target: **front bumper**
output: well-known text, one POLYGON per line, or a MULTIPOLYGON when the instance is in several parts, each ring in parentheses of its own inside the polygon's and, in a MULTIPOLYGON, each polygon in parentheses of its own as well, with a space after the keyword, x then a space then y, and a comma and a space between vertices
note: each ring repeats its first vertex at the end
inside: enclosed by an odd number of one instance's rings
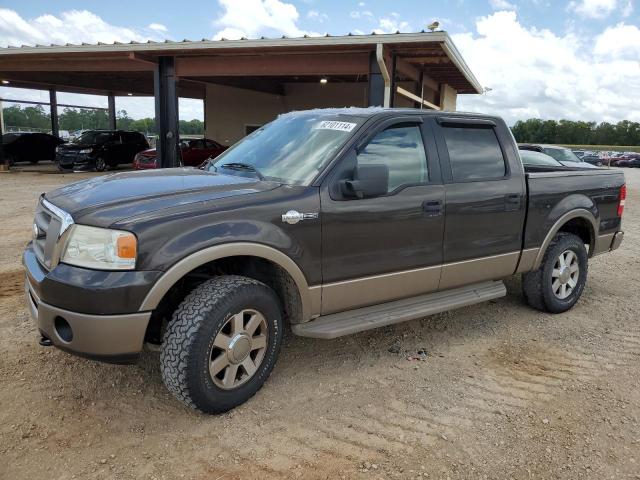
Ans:
POLYGON ((48 339, 57 347, 63 350, 80 356, 112 363, 134 363, 138 358, 142 349, 145 333, 152 312, 117 315, 95 315, 75 312, 58 308, 40 301, 28 278, 25 278, 25 289, 27 304, 31 314, 37 325, 40 334, 48 339))
POLYGON ((56 154, 56 161, 58 162, 59 168, 67 170, 92 170, 95 166, 95 160, 91 154, 80 154, 72 152, 67 153, 60 153, 56 154))
POLYGON ((151 313, 137 311, 146 291, 152 286, 158 272, 108 272, 83 269, 61 264, 47 272, 39 263, 30 244, 22 257, 25 270, 25 290, 27 305, 40 333, 60 349, 82 356, 113 363, 134 363, 141 352, 151 313))

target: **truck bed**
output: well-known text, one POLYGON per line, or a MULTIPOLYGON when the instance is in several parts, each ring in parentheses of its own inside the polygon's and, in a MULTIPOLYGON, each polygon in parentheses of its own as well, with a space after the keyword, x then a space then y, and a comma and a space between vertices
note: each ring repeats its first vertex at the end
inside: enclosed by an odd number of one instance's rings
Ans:
POLYGON ((540 246, 553 224, 559 217, 563 213, 570 209, 582 208, 592 212, 599 223, 596 236, 612 233, 620 229, 620 219, 617 215, 617 205, 621 187, 624 183, 624 176, 622 171, 618 169, 563 170, 561 171, 535 172, 529 172, 525 175, 527 184, 528 198, 527 218, 525 222, 524 243, 524 249, 540 246))

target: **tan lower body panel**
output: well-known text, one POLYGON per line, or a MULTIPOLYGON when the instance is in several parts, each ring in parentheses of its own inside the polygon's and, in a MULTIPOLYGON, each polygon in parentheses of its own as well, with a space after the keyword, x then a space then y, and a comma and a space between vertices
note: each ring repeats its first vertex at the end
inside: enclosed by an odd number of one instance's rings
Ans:
POLYGON ((322 289, 322 315, 369 305, 381 303, 435 291, 438 287, 442 266, 434 266, 405 271, 379 275, 332 283, 324 285, 322 289))
POLYGON ((525 273, 533 270, 538 254, 540 248, 532 248, 523 250, 519 260, 517 269, 515 273, 525 273))
POLYGON ((520 251, 510 253, 452 263, 443 265, 442 270, 442 274, 439 286, 439 290, 445 290, 486 280, 497 280, 511 275, 515 272, 520 256, 520 251))
POLYGON ((596 237, 594 248, 592 255, 597 255, 603 253, 608 252, 611 248, 615 233, 609 233, 611 234, 600 235, 596 237))

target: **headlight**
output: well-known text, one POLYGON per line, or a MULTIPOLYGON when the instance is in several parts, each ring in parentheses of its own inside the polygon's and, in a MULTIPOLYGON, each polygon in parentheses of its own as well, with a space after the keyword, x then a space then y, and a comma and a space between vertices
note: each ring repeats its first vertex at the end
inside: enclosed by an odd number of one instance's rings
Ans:
POLYGON ((60 152, 60 148, 61 147, 57 146, 56 145, 55 150, 56 153, 60 152))
POLYGON ((68 238, 64 247, 61 262, 81 267, 102 270, 131 270, 135 269, 137 250, 137 240, 134 234, 123 231, 79 225, 73 225, 69 231, 68 238))
POLYGON ((91 148, 87 148, 89 149, 83 149, 78 152, 80 154, 87 154, 92 153, 93 149, 91 148))

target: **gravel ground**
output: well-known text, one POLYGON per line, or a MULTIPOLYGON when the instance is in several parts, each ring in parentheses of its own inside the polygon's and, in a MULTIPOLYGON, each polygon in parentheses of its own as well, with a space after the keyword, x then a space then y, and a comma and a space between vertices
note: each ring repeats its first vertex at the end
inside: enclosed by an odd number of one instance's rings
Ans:
POLYGON ((23 304, 20 254, 30 235, 33 211, 38 194, 70 181, 94 175, 40 173, 28 170, 0 175, 0 287, 0 479, 129 479, 344 478, 600 479, 640 479, 640 326, 638 322, 640 273, 640 170, 627 170, 628 198, 625 216, 626 239, 619 251, 593 259, 584 296, 571 312, 548 316, 523 305, 518 277, 506 281, 509 295, 499 300, 328 342, 287 335, 276 369, 264 388, 250 402, 222 416, 205 416, 185 408, 165 391, 158 370, 158 353, 146 352, 139 365, 122 367, 91 362, 36 343, 36 331, 23 304))

